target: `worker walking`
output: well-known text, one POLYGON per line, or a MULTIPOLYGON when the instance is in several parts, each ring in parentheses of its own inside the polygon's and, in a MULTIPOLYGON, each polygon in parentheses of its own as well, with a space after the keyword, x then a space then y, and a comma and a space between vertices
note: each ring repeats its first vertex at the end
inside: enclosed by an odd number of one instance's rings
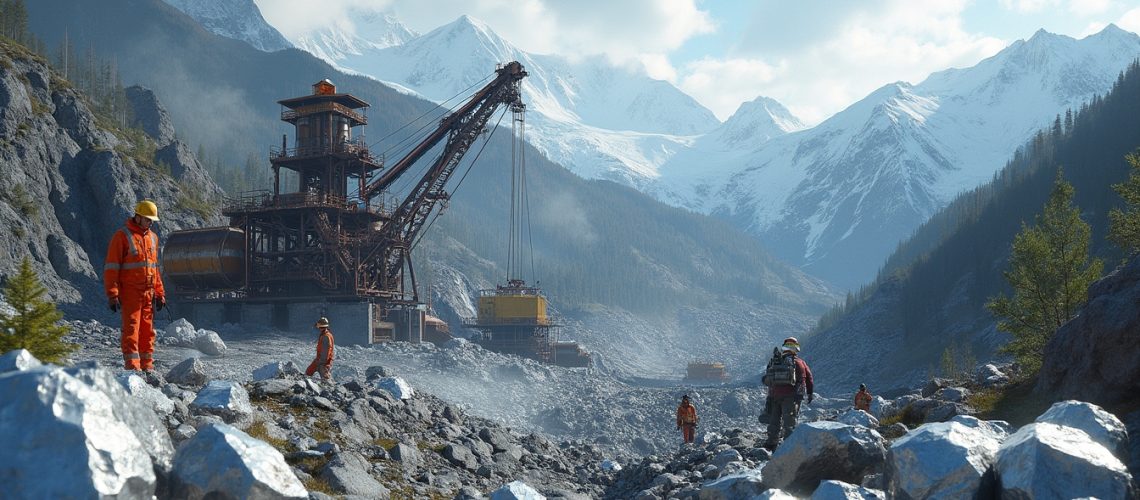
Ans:
POLYGON ((310 376, 318 372, 323 380, 331 380, 331 367, 334 357, 334 340, 333 335, 329 327, 329 319, 322 317, 315 323, 314 327, 318 329, 318 336, 316 350, 316 357, 308 367, 305 372, 306 376, 310 376))
POLYGON ((854 404, 856 409, 870 413, 871 411, 872 396, 867 389, 866 385, 861 383, 857 392, 854 397, 854 404))
POLYGON ((768 365, 762 380, 769 388, 769 398, 772 404, 769 413, 768 436, 764 447, 773 451, 795 427, 801 403, 804 399, 810 404, 814 397, 814 381, 809 366, 797 356, 800 349, 799 341, 793 337, 787 337, 768 365))
POLYGON ((681 403, 676 412, 677 428, 681 430, 684 443, 694 443, 695 429, 699 420, 695 407, 691 403, 688 395, 683 395, 681 403))
POLYGON ((122 324, 121 345, 125 370, 135 370, 152 371, 155 342, 154 312, 166 306, 165 292, 158 263, 159 242, 156 234, 150 230, 152 224, 159 220, 156 203, 145 199, 137 204, 134 215, 126 221, 125 226, 114 233, 111 239, 105 261, 103 277, 108 304, 112 312, 121 311, 122 324))

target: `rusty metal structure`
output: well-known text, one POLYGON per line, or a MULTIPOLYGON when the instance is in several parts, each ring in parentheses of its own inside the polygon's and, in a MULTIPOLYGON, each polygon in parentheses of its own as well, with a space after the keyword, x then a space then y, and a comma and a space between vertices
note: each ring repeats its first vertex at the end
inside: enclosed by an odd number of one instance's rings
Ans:
MULTIPOLYGON (((372 154, 362 136, 353 136, 354 129, 367 125, 368 103, 352 95, 339 92, 328 79, 314 84, 310 95, 281 100, 281 120, 295 127, 295 143, 289 148, 286 138, 269 154, 274 176, 273 191, 245 193, 222 211, 231 220, 228 227, 176 231, 169 235, 163 257, 164 272, 180 300, 190 303, 221 302, 231 303, 252 302, 283 304, 302 301, 349 301, 370 303, 378 310, 373 329, 384 331, 386 311, 403 308, 421 308, 411 252, 419 234, 437 207, 449 199, 446 183, 500 106, 522 107, 519 83, 528 74, 518 61, 497 67, 494 78, 448 115, 404 156, 389 164, 372 154), (392 192, 393 184, 430 153, 438 154, 402 199, 392 192), (286 184, 295 184, 296 191, 284 189, 286 184)), ((386 340, 382 333, 372 340, 386 340)))

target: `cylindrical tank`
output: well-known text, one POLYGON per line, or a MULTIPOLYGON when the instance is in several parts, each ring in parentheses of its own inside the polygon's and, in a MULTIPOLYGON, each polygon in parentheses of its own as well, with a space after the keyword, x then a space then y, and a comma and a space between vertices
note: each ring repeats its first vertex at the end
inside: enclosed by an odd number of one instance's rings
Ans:
POLYGON ((241 229, 233 227, 217 227, 176 231, 169 234, 162 256, 162 261, 164 280, 180 292, 201 291, 230 290, 239 288, 244 284, 245 272, 245 234, 241 229))

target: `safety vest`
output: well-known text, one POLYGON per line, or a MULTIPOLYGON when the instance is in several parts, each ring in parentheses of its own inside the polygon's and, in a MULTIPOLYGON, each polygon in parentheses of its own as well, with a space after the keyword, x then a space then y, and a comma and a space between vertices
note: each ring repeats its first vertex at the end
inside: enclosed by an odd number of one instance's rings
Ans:
POLYGON ((331 365, 334 358, 334 339, 331 330, 325 329, 319 336, 317 344, 317 353, 316 362, 322 365, 331 365))
POLYGON ((152 291, 158 296, 166 296, 159 268, 159 243, 157 235, 152 231, 145 229, 128 219, 126 226, 115 232, 111 239, 104 265, 104 282, 106 294, 110 298, 119 297, 121 289, 128 288, 134 291, 152 291))

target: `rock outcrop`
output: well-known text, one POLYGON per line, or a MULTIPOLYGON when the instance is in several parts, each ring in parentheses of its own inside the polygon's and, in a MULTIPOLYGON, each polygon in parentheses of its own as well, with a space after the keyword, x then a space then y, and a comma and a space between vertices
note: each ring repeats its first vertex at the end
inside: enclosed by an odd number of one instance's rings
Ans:
MULTIPOLYGON (((73 304, 87 300, 102 306, 101 269, 109 238, 131 214, 137 201, 146 197, 157 202, 162 220, 157 231, 161 237, 174 229, 219 224, 221 220, 216 206, 223 194, 192 154, 171 154, 158 158, 160 150, 187 150, 157 119, 154 139, 141 134, 124 137, 101 127, 87 100, 39 59, 12 42, 0 42, 0 173, 6 181, 0 189, 0 225, 10 230, 0 242, 0 275, 10 275, 27 255, 54 301, 73 304)), ((147 98, 137 90, 135 116, 150 116, 160 109, 152 94, 147 98)))
POLYGON ((1089 287, 1089 300, 1078 312, 1077 316, 1060 328, 1046 346, 1039 378, 1039 390, 1060 399, 1077 399, 1103 405, 1118 403, 1135 398, 1140 392, 1140 335, 1135 334, 1140 328, 1140 309, 1136 306, 1140 301, 1140 258, 1133 258, 1130 262, 1114 271, 1089 287))
POLYGON ((1003 443, 998 452, 994 468, 998 478, 1001 498, 1134 498, 1135 489, 1126 467, 1107 448, 1092 440, 1084 431, 1050 423, 1035 422, 1024 426, 1003 443))

